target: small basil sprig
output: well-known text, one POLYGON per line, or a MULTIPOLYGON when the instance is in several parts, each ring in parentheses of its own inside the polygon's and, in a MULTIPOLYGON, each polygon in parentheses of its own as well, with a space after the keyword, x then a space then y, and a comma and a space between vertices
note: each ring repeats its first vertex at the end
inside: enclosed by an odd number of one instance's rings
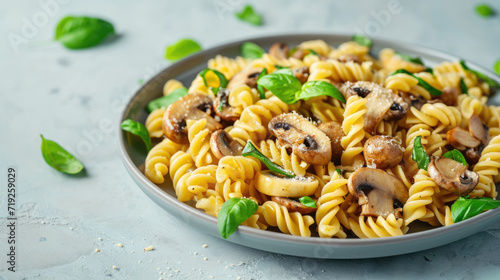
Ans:
POLYGON ((121 126, 122 130, 127 131, 131 133, 140 137, 144 142, 148 151, 151 149, 152 145, 148 130, 147 129, 142 123, 137 122, 130 119, 127 119, 122 122, 121 126))
POLYGON ((442 95, 442 91, 439 90, 435 88, 426 82, 422 79, 416 76, 412 73, 404 69, 399 69, 391 74, 391 75, 395 75, 401 73, 409 75, 417 79, 418 80, 418 84, 428 91, 431 95, 435 96, 439 96, 442 95))
POLYGON ((228 81, 224 74, 216 70, 208 68, 207 68, 202 71, 199 74, 202 78, 205 86, 211 88, 212 91, 216 96, 220 88, 224 88, 228 85, 228 81))
POLYGON ((309 196, 306 196, 299 198, 299 201, 304 205, 311 208, 316 208, 317 206, 316 202, 310 197, 309 196))
POLYGON ((400 57, 402 59, 409 62, 421 65, 425 65, 424 64, 420 57, 413 57, 403 54, 396 52, 396 55, 400 57))
POLYGON ((428 170, 427 169, 430 162, 430 157, 428 156, 421 143, 421 136, 417 136, 414 141, 413 149, 411 159, 412 157, 412 160, 416 161, 419 168, 420 169, 428 170))
POLYGON ((372 40, 365 36, 361 34, 357 34, 352 37, 352 41, 356 42, 357 43, 362 46, 371 47, 373 43, 372 44, 372 40))
POLYGON ((199 51, 202 49, 199 43, 191 39, 183 39, 167 47, 165 53, 165 58, 169 60, 177 60, 199 51))
POLYGON ((490 87, 493 87, 500 88, 500 84, 491 78, 482 73, 481 72, 470 69, 466 64, 464 60, 462 60, 461 59, 460 64, 464 70, 468 71, 477 76, 482 80, 487 83, 490 87))
POLYGON ((494 70, 496 74, 500 76, 500 58, 499 61, 498 59, 494 65, 494 70))
POLYGON ((293 172, 289 171, 278 165, 273 162, 259 151, 251 142, 252 141, 247 141, 247 143, 242 152, 243 157, 244 156, 251 156, 259 160, 265 164, 269 169, 270 170, 274 172, 285 176, 291 178, 295 177, 295 174, 293 172))
POLYGON ((339 175, 342 175, 342 170, 337 168, 336 171, 339 175))
POLYGON ((423 71, 423 72, 427 72, 433 75, 434 75, 434 70, 432 68, 428 67, 424 70, 423 71))
MULTIPOLYGON (((257 89, 260 95, 260 99, 265 99, 265 91, 263 86, 259 85, 257 85, 257 89)), ((264 68, 263 69, 259 74, 258 79, 257 77, 257 81, 258 83, 259 79, 268 74, 267 70, 268 69, 264 68)))
POLYGON ((243 21, 244 21, 257 26, 262 25, 262 16, 257 13, 256 13, 251 5, 246 5, 242 11, 241 12, 237 12, 235 13, 236 17, 243 21))
POLYGON ((279 73, 276 72, 265 76, 258 80, 257 84, 264 87, 284 102, 288 104, 293 104, 301 100, 306 100, 313 97, 328 95, 345 103, 345 98, 340 91, 328 82, 320 81, 310 81, 302 85, 298 79, 288 73, 279 73))
POLYGON ((265 52, 260 46, 251 42, 245 42, 241 47, 241 53, 242 57, 249 59, 257 59, 262 57, 262 56, 265 52))
POLYGON ((218 213, 217 222, 218 229, 221 236, 226 239, 235 232, 239 225, 249 218, 257 211, 258 207, 257 203, 250 199, 244 198, 229 198, 221 207, 218 213))
POLYGON ((188 89, 184 87, 176 89, 169 94, 165 96, 155 99, 148 103, 147 108, 149 112, 151 112, 157 109, 163 108, 167 109, 166 108, 179 99, 187 95, 188 93, 188 89))
POLYGON ((57 25, 55 35, 55 40, 61 42, 66 47, 70 49, 80 49, 92 47, 97 45, 107 38, 115 34, 114 26, 109 22, 102 19, 82 16, 81 17, 67 16, 60 21, 57 25))
POLYGON ((492 16, 494 13, 493 9, 488 5, 486 4, 478 4, 475 9, 478 14, 479 15, 486 18, 492 16))
POLYGON ((76 174, 82 171, 84 167, 82 163, 76 159, 73 155, 68 152, 58 144, 55 142, 44 138, 43 135, 40 135, 42 139, 41 149, 43 157, 47 164, 58 171, 68 174, 76 174))
POLYGON ((468 89, 467 84, 466 86, 463 76, 460 80, 460 84, 459 82, 460 88, 463 94, 467 94, 468 96, 468 89))
POLYGON ((455 223, 462 221, 477 215, 481 213, 486 210, 494 209, 500 206, 500 200, 494 200, 490 198, 476 198, 472 199, 460 197, 452 204, 451 209, 452 218, 455 223))
POLYGON ((274 65, 275 68, 279 70, 282 69, 290 69, 290 67, 277 65, 274 65))
POLYGON ((308 53, 304 56, 312 55, 319 56, 319 54, 313 50, 311 49, 307 49, 308 53))
POLYGON ((466 160, 462 153, 456 149, 449 151, 444 154, 443 153, 443 157, 449 158, 454 160, 462 164, 467 166, 468 165, 466 160))

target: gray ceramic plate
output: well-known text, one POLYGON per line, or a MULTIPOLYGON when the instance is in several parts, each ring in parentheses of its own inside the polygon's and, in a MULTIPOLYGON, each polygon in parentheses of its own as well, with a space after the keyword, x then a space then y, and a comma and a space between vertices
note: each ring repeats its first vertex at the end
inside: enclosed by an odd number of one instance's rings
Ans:
MULTIPOLYGON (((483 230, 500 220, 500 208, 484 213, 468 220, 447 227, 433 228, 426 228, 423 224, 416 230, 404 236, 374 239, 324 239, 316 237, 307 238, 288 235, 271 231, 264 231, 242 226, 227 241, 262 250, 296 256, 337 259, 368 258, 398 255, 432 248, 458 240, 483 230)), ((123 114, 122 120, 129 118, 144 123, 147 116, 146 107, 149 101, 162 95, 162 87, 167 80, 176 78, 188 86, 197 73, 206 67, 207 61, 218 54, 234 57, 240 54, 240 45, 248 40, 267 48, 275 42, 286 42, 292 46, 307 40, 321 39, 334 46, 350 40, 351 35, 313 34, 294 34, 292 35, 270 36, 249 39, 226 44, 200 52, 172 65, 159 73, 144 85, 130 101, 123 114)), ((120 131, 119 144, 122 158, 127 169, 137 184, 153 201, 173 215, 189 224, 198 230, 220 238, 217 228, 216 218, 208 215, 190 205, 177 200, 170 182, 158 187, 148 180, 142 173, 145 157, 143 145, 134 137, 129 137, 127 133, 120 131)), ((374 40, 373 53, 377 54, 382 48, 389 47, 407 55, 418 56, 422 57, 425 63, 432 66, 443 61, 457 61, 459 58, 437 51, 410 44, 384 40, 374 40)), ((494 74, 469 62, 469 66, 499 80, 494 74)))

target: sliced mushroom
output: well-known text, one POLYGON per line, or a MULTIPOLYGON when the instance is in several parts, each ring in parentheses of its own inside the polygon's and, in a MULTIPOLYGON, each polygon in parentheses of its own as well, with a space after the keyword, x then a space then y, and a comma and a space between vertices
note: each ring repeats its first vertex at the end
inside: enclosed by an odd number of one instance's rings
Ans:
POLYGON ((469 121, 469 132, 472 136, 481 141, 484 146, 488 145, 489 141, 490 141, 489 132, 489 128, 483 124, 479 116, 473 114, 469 121))
POLYGON ((360 60, 358 56, 354 54, 342 54, 336 59, 344 63, 352 61, 352 62, 360 64, 360 60))
POLYGON ((396 217, 401 218, 401 211, 409 196, 408 190, 401 180, 380 169, 362 168, 357 170, 349 177, 348 186, 349 192, 354 196, 358 198, 358 203, 362 208, 361 215, 387 218, 390 214, 394 214, 396 217))
POLYGON ((219 159, 225 156, 240 156, 244 147, 238 142, 231 137, 227 132, 222 129, 220 129, 214 132, 213 132, 211 136, 210 143, 211 150, 215 156, 219 159))
POLYGON ((465 151, 464 156, 466 160, 470 165, 475 164, 479 161, 481 154, 482 151, 484 147, 485 146, 481 145, 476 148, 467 148, 465 151))
POLYGON ((263 68, 249 67, 251 68, 246 68, 239 72, 234 75, 230 80, 227 86, 227 89, 231 90, 238 86, 247 84, 250 88, 256 88, 257 86, 257 79, 263 68))
POLYGON ((401 145, 401 140, 398 138, 382 135, 377 135, 372 137, 365 142, 363 154, 366 162, 366 165, 371 168, 382 169, 393 168, 397 166, 401 161, 403 157, 404 150, 401 145))
POLYGON ((437 184, 442 188, 463 197, 474 190, 479 181, 479 175, 472 171, 468 170, 466 166, 452 159, 441 157, 431 157, 431 160, 428 166, 428 172, 430 176, 434 181, 437 184))
POLYGON ((279 60, 283 60, 288 58, 289 48, 287 44, 286 43, 282 43, 279 42, 275 43, 271 46, 269 51, 269 55, 279 60))
POLYGON ((309 75, 309 68, 307 67, 300 67, 302 68, 294 69, 293 72, 294 76, 303 84, 307 82, 309 75))
POLYGON ((455 127, 447 132, 446 136, 448 143, 449 143, 454 147, 459 150, 464 150, 467 148, 474 148, 478 147, 481 143, 481 141, 471 135, 468 131, 464 129, 459 127, 455 127))
POLYGON ((236 113, 234 108, 229 105, 229 90, 227 89, 221 89, 218 93, 216 98, 214 100, 214 108, 215 112, 221 119, 225 121, 232 122, 236 121, 239 117, 240 116, 236 113))
POLYGON ((275 116, 269 123, 268 127, 272 135, 277 137, 281 145, 292 149, 293 153, 294 153, 305 162, 314 165, 326 165, 332 159, 331 141, 323 132, 310 122, 300 115, 291 113, 275 116))
POLYGON ((309 53, 302 49, 298 49, 290 56, 296 59, 303 60, 304 57, 309 53))
POLYGON ((261 171, 257 174, 256 182, 257 180, 256 186, 257 190, 264 194, 269 196, 290 197, 300 197, 312 195, 316 190, 319 184, 318 180, 312 176, 299 177, 288 178, 277 174, 269 170, 261 171))
POLYGON ((322 123, 318 125, 318 128, 322 131, 330 138, 331 144, 332 156, 331 160, 334 162, 338 162, 340 160, 343 150, 343 148, 341 144, 341 140, 345 135, 341 124, 337 122, 331 121, 333 122, 328 122, 322 123))
POLYGON ((207 119, 206 127, 212 131, 222 128, 222 125, 210 116, 213 102, 208 96, 201 94, 189 94, 170 105, 163 116, 163 130, 166 136, 177 143, 188 143, 186 123, 187 119, 197 120, 202 119, 207 119))
POLYGON ((452 106, 456 106, 457 104, 458 97, 460 93, 459 92, 456 87, 447 87, 443 89, 442 94, 437 98, 440 99, 445 105, 452 106))
POLYGON ((289 212, 298 212, 303 215, 306 215, 315 212, 317 209, 317 207, 310 207, 306 206, 300 202, 289 198, 274 196, 270 198, 275 202, 282 206, 285 206, 289 212))

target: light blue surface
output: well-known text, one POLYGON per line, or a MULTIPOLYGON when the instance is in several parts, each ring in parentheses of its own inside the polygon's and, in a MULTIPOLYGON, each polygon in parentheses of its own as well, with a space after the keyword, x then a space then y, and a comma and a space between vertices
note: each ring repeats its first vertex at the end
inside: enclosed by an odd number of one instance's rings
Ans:
MULTIPOLYGON (((316 1, 310 4, 303 1, 254 1, 254 7, 264 15, 265 26, 256 27, 237 21, 233 15, 234 9, 241 9, 246 2, 238 0, 194 1, 118 1, 113 3, 100 1, 47 1, 4 2, 0 14, 0 76, 2 80, 0 87, 0 172, 6 174, 7 167, 15 167, 18 175, 17 273, 6 271, 5 254, 7 247, 5 219, 1 218, 0 253, 0 276, 6 279, 91 279, 105 278, 128 279, 186 278, 195 279, 237 279, 283 278, 294 279, 311 279, 316 276, 343 279, 427 278, 462 279, 496 279, 500 272, 500 224, 469 238, 438 248, 408 255, 369 260, 318 260, 284 256, 255 250, 225 242, 198 232, 164 211, 145 196, 130 178, 122 164, 117 149, 117 123, 123 107, 136 90, 140 79, 146 80, 169 63, 162 58, 165 46, 185 37, 195 38, 206 48, 241 38, 289 32, 333 32, 350 33, 372 27, 369 35, 415 43, 454 54, 489 68, 500 56, 500 17, 485 19, 478 17, 473 10, 476 1, 397 1, 400 14, 391 14, 387 24, 374 24, 376 16, 389 13, 388 1, 316 1), (113 22, 121 36, 118 40, 98 48, 71 52, 56 44, 46 44, 58 20, 68 14, 101 16, 113 22), (55 140, 77 156, 86 166, 87 175, 77 178, 59 173, 46 165, 40 153, 41 133, 48 139, 55 140), (22 36, 25 20, 37 23, 17 50, 9 40, 13 33, 22 36), (48 11, 41 3, 55 3, 48 11), (152 244, 154 251, 142 251, 152 244)), ((0 217, 6 217, 6 182, 0 184, 0 217)), ((487 1, 500 12, 500 5, 492 1, 487 1)))

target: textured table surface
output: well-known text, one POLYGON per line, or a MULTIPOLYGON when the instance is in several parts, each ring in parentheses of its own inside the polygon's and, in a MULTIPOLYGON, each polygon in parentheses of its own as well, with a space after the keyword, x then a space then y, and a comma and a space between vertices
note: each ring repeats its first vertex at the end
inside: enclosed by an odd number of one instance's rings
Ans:
MULTIPOLYGON (((441 50, 462 57, 491 69, 494 61, 500 57, 500 16, 484 20, 474 13, 475 1, 285 1, 255 1, 253 5, 264 16, 265 24, 259 28, 238 21, 233 14, 236 9, 241 9, 246 2, 240 0, 190 1, 69 1, 41 0, 37 1, 4 1, 0 10, 0 172, 5 175, 9 166, 17 170, 17 261, 15 274, 6 270, 7 232, 6 210, 7 206, 6 183, 1 183, 0 200, 0 279, 156 279, 160 278, 217 279, 309 279, 326 277, 340 279, 430 278, 459 279, 493 279, 500 274, 500 224, 492 224, 490 228, 478 234, 442 247, 406 255, 368 260, 315 260, 268 253, 232 244, 195 231, 160 208, 142 193, 126 172, 117 149, 117 125, 122 109, 138 87, 138 81, 147 79, 170 64, 163 57, 165 46, 185 37, 195 38, 206 48, 241 38, 289 32, 331 32, 352 33, 362 30, 372 37, 395 39, 441 50), (111 43, 87 50, 71 51, 49 41, 58 20, 68 14, 100 16, 113 22, 121 36, 111 43), (46 165, 40 153, 41 133, 48 139, 53 139, 76 155, 86 165, 86 175, 77 177, 61 174, 46 165), (397 5, 397 13, 388 12, 391 5, 397 5), (142 251, 152 245, 156 250, 142 251)), ((490 0, 490 4, 500 12, 500 3, 490 0)))

